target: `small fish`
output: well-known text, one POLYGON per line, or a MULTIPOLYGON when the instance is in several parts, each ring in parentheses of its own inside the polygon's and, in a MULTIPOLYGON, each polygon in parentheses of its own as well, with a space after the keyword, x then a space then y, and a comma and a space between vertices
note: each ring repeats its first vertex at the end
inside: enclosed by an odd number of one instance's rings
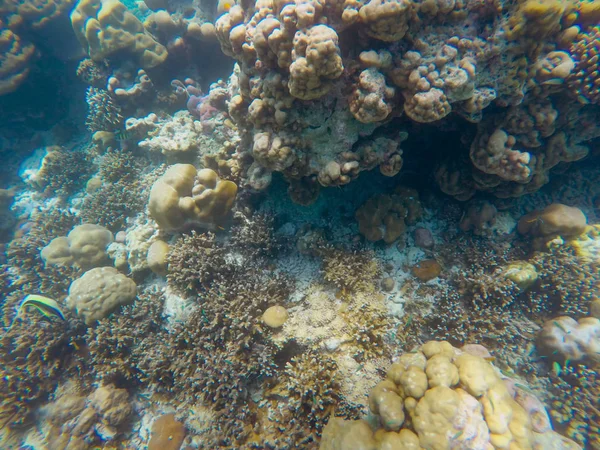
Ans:
POLYGON ((17 316, 18 317, 23 309, 27 307, 32 306, 42 313, 46 318, 54 317, 58 317, 65 322, 66 319, 58 303, 54 300, 50 298, 41 295, 33 294, 28 294, 24 299, 18 309, 17 316))
POLYGON ((553 370, 557 377, 562 373, 562 368, 559 363, 555 361, 553 364, 553 370))
POLYGON ((535 394, 531 389, 524 385, 519 383, 515 383, 515 387, 516 387, 530 394, 536 395, 535 394))
POLYGON ((129 139, 130 135, 130 133, 126 130, 122 129, 118 129, 120 130, 117 130, 113 133, 115 137, 118 141, 125 141, 129 139))
POLYGON ((457 440, 463 433, 463 430, 458 431, 453 437, 453 440, 457 440))
POLYGON ((565 329, 563 325, 556 321, 553 321, 553 324, 564 332, 564 333, 569 334, 571 332, 566 329, 565 329))
POLYGON ((410 314, 406 322, 405 327, 406 328, 407 328, 411 325, 413 317, 412 318, 412 314, 410 314))

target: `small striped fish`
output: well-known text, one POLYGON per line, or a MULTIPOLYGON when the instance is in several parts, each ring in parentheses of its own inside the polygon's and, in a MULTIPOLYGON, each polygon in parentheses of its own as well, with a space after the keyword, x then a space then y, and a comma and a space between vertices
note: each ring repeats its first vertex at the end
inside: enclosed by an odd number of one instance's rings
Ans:
POLYGON ((66 319, 58 303, 52 299, 41 295, 33 294, 28 294, 23 300, 18 309, 17 316, 18 317, 23 309, 29 307, 34 307, 46 317, 58 317, 64 321, 66 319))

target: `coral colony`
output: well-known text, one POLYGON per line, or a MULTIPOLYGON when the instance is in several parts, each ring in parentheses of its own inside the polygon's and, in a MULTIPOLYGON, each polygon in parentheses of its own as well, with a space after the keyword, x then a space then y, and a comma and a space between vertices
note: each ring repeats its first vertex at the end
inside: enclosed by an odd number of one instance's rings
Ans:
POLYGON ((1 0, 0 11, 0 449, 73 450, 305 449, 338 450, 600 450, 600 0, 1 0))

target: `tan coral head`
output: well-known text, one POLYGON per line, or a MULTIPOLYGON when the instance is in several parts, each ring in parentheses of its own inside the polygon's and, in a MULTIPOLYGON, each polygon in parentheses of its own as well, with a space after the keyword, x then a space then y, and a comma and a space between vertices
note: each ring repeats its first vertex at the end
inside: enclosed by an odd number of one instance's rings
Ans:
POLYGON ((149 211, 152 218, 156 221, 160 228, 167 230, 175 230, 190 226, 199 226, 211 229, 218 227, 225 220, 231 209, 237 195, 237 185, 230 181, 220 179, 215 171, 208 169, 202 169, 197 171, 195 167, 189 164, 175 164, 167 169, 164 175, 155 182, 151 190, 149 201, 149 211))

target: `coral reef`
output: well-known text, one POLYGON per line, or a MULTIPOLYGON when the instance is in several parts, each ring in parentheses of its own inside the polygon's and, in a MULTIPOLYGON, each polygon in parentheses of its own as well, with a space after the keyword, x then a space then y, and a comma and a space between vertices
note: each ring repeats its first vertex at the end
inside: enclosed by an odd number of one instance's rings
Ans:
POLYGON ((344 0, 234 1, 0 0, 0 274, 0 375, 6 387, 0 395, 0 448, 197 448, 204 449, 583 448, 597 450, 600 330, 600 165, 599 2, 582 0, 344 0))

